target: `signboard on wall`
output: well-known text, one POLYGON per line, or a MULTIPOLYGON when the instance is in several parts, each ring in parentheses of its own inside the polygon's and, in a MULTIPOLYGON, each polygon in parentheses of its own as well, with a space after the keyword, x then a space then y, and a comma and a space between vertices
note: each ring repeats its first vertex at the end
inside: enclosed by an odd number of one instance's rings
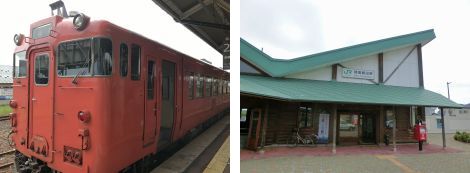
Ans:
POLYGON ((318 139, 317 143, 322 144, 327 144, 328 142, 329 118, 329 114, 328 114, 323 113, 319 115, 319 126, 318 135, 318 139))
POLYGON ((368 79, 374 79, 374 71, 372 70, 354 69, 347 68, 343 68, 342 75, 343 77, 348 78, 368 79))

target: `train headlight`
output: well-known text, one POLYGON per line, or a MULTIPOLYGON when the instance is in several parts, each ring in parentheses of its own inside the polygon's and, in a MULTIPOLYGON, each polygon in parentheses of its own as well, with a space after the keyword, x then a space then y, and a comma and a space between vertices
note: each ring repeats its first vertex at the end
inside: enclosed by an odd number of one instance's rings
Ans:
POLYGON ((83 122, 86 123, 90 121, 91 117, 90 112, 88 111, 79 111, 78 114, 78 119, 83 122))
POLYGON ((14 109, 18 107, 16 106, 18 106, 16 101, 14 100, 10 100, 9 105, 10 107, 14 109))
POLYGON ((73 19, 73 24, 75 28, 75 29, 80 30, 81 30, 85 29, 89 22, 90 18, 84 14, 82 13, 78 13, 80 14, 75 15, 73 19))
POLYGON ((15 34, 14 37, 14 43, 18 46, 20 46, 21 45, 24 38, 24 35, 22 34, 15 34))

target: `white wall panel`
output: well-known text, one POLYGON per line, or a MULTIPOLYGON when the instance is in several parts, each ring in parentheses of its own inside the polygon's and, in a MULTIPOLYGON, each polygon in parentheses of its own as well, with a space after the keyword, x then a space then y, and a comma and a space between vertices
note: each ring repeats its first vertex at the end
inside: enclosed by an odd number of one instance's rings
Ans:
MULTIPOLYGON (((356 59, 351 61, 340 63, 342 65, 346 67, 346 68, 355 69, 370 70, 374 71, 374 77, 373 81, 378 82, 378 55, 371 55, 373 56, 369 56, 361 58, 356 59)), ((339 66, 338 65, 337 76, 337 81, 344 82, 359 83, 372 84, 374 83, 366 79, 346 78, 342 76, 342 70, 344 69, 339 66)))
POLYGON ((383 56, 384 66, 384 79, 385 85, 399 86, 412 87, 419 87, 419 75, 418 60, 417 49, 414 49, 410 55, 405 61, 398 69, 389 80, 385 82, 388 77, 399 64, 413 48, 413 46, 395 50, 387 52, 384 52, 384 58, 383 56))

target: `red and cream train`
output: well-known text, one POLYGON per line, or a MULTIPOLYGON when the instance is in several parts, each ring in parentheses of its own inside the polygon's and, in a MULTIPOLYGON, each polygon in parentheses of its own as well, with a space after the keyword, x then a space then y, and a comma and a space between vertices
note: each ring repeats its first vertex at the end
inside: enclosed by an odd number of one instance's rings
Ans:
POLYGON ((17 169, 21 172, 39 171, 74 172, 90 172, 101 173, 106 172, 143 171, 142 166, 158 152, 184 137, 210 119, 229 109, 229 73, 183 54, 159 43, 146 38, 106 21, 90 21, 88 17, 82 14, 75 14, 73 19, 59 15, 53 16, 31 24, 31 36, 16 35, 14 40, 17 45, 14 56, 13 98, 9 104, 13 109, 11 116, 12 133, 10 138, 17 151, 16 155, 17 169))

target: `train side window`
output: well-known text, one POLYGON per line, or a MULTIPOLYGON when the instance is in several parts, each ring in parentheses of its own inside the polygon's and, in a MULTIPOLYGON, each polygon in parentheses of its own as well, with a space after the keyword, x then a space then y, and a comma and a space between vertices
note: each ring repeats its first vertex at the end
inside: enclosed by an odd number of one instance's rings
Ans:
POLYGON ((140 69, 141 63, 140 64, 141 59, 141 47, 138 45, 132 44, 131 49, 131 80, 140 80, 140 79, 141 67, 140 69))
POLYGON ((205 77, 206 81, 205 79, 205 96, 207 97, 212 95, 211 90, 212 85, 211 84, 211 78, 209 77, 205 77))
POLYGON ((227 94, 230 94, 230 81, 227 81, 227 94))
POLYGON ((155 72, 154 73, 155 64, 154 66, 155 62, 153 61, 148 61, 148 65, 147 86, 147 99, 149 100, 153 100, 154 96, 154 88, 155 72))
POLYGON ((218 94, 217 89, 218 91, 218 81, 215 77, 213 80, 212 87, 213 85, 213 91, 212 89, 213 93, 213 96, 217 96, 218 94))
POLYGON ((202 80, 203 80, 202 76, 199 75, 201 74, 197 74, 195 78, 196 82, 196 98, 202 97, 203 91, 203 85, 202 80))
POLYGON ((38 85, 46 85, 48 84, 49 74, 49 56, 47 55, 40 55, 36 57, 35 58, 35 69, 34 73, 35 79, 35 83, 38 85))
POLYGON ((190 99, 193 99, 194 97, 194 73, 190 73, 188 77, 188 95, 190 99))
POLYGON ((227 81, 223 80, 222 90, 222 94, 226 95, 224 94, 226 94, 225 90, 226 92, 226 82, 227 81))
POLYGON ((218 95, 222 95, 221 94, 222 80, 219 79, 218 81, 217 90, 218 95))
POLYGON ((122 77, 126 77, 128 72, 128 47, 125 43, 121 43, 120 48, 120 74, 122 77))
POLYGON ((19 78, 26 77, 27 71, 27 59, 25 58, 26 52, 27 51, 22 51, 14 54, 14 76, 15 78, 19 78))
POLYGON ((93 75, 111 75, 112 73, 113 62, 112 49, 112 42, 110 39, 104 38, 95 38, 94 41, 94 50, 93 71, 93 75))

